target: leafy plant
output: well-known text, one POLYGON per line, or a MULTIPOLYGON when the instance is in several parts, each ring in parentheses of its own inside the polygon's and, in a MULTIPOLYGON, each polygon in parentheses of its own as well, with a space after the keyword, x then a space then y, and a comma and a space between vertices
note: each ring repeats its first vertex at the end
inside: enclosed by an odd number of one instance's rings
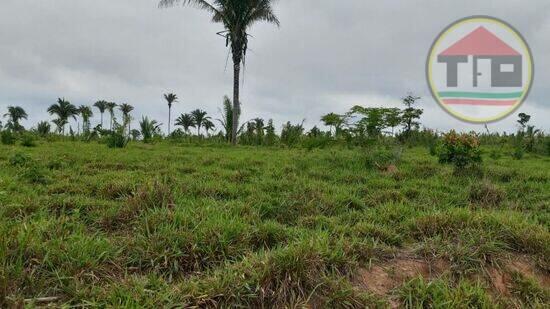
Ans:
POLYGON ((441 143, 438 148, 438 157, 440 163, 445 163, 454 165, 456 169, 462 169, 477 165, 482 162, 479 140, 475 133, 466 134, 466 133, 458 134, 453 130, 444 135, 441 143))
POLYGON ((25 147, 35 147, 36 145, 35 138, 33 134, 29 132, 26 132, 21 135, 21 145, 25 147))
POLYGON ((281 142, 284 144, 288 146, 295 146, 301 139, 304 130, 303 123, 303 121, 301 124, 297 125, 293 125, 289 122, 283 126, 283 128, 281 132, 281 142))
POLYGON ((49 134, 51 129, 51 125, 46 121, 41 121, 37 124, 36 131, 41 137, 44 137, 49 134))
POLYGON ((374 147, 372 148, 367 148, 365 155, 365 166, 370 169, 371 168, 376 168, 381 170, 385 170, 391 165, 396 165, 400 161, 402 154, 402 148, 396 147, 392 149, 385 147, 374 147))
POLYGON ((10 130, 5 130, 0 133, 0 139, 3 145, 14 145, 16 141, 16 137, 14 133, 10 130))
POLYGON ((109 148, 122 148, 126 147, 129 141, 129 138, 124 135, 124 126, 119 126, 116 130, 112 131, 107 137, 106 139, 106 143, 109 148))
POLYGON ((27 165, 28 163, 32 161, 31 157, 26 154, 22 153, 17 153, 10 157, 9 161, 10 165, 20 167, 27 165))
POLYGON ((147 117, 143 117, 139 124, 140 124, 141 134, 145 143, 150 143, 152 140, 153 136, 159 134, 160 132, 160 128, 161 124, 158 124, 156 120, 151 120, 147 117))

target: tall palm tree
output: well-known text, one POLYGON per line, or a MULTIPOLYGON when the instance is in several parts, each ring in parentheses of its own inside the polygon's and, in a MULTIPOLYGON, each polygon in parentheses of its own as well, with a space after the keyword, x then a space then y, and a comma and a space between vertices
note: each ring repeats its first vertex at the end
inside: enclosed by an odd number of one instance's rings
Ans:
POLYGON ((78 108, 78 110, 83 122, 82 127, 84 133, 85 133, 89 132, 90 128, 90 119, 93 115, 92 109, 88 106, 82 105, 78 108))
POLYGON ((129 134, 131 130, 130 127, 131 118, 130 114, 134 109, 134 107, 128 104, 125 103, 118 106, 123 115, 123 120, 124 124, 127 124, 128 128, 128 132, 129 134))
POLYGON ((189 128, 191 127, 195 127, 195 123, 192 115, 187 113, 185 114, 181 114, 176 120, 175 124, 183 127, 185 132, 188 133, 189 133, 189 128))
POLYGON ((114 118, 115 120, 114 114, 114 110, 117 105, 116 103, 112 102, 107 102, 106 105, 106 110, 109 112, 110 116, 110 130, 112 131, 114 123, 114 118))
POLYGON ((9 106, 8 108, 8 112, 3 116, 9 118, 7 126, 9 129, 10 127, 15 131, 20 131, 24 128, 19 124, 20 120, 29 118, 28 117, 28 115, 22 107, 16 106, 9 106))
POLYGON ((55 125, 62 125, 61 128, 63 135, 65 131, 65 126, 68 122, 68 119, 72 117, 75 121, 77 116, 79 112, 77 108, 67 100, 59 98, 56 104, 52 104, 47 110, 50 115, 57 115, 59 120, 55 125))
POLYGON ((109 103, 103 100, 101 100, 94 103, 94 107, 98 108, 99 112, 100 110, 101 118, 101 126, 103 129, 103 118, 104 112, 105 112, 107 108, 107 103, 109 103))
POLYGON ((200 130, 203 125, 205 120, 209 120, 211 118, 205 115, 207 115, 207 112, 199 109, 197 109, 193 111, 192 110, 191 114, 195 124, 197 128, 198 136, 200 136, 200 130))
POLYGON ((245 64, 246 53, 248 48, 248 39, 249 35, 247 32, 252 25, 261 21, 271 23, 279 26, 279 21, 272 9, 272 0, 176 0, 160 0, 159 7, 169 7, 181 2, 185 5, 194 5, 208 12, 212 15, 212 21, 216 23, 222 23, 225 29, 224 31, 217 33, 225 37, 226 41, 226 45, 230 45, 230 49, 232 54, 234 77, 233 90, 233 118, 231 139, 234 146, 237 141, 238 122, 237 107, 240 101, 239 96, 239 89, 241 64, 245 64))
POLYGON ((170 133, 171 113, 172 104, 178 101, 178 99, 177 95, 172 93, 167 93, 169 94, 164 94, 164 97, 168 104, 169 109, 168 122, 168 135, 170 135, 170 133))

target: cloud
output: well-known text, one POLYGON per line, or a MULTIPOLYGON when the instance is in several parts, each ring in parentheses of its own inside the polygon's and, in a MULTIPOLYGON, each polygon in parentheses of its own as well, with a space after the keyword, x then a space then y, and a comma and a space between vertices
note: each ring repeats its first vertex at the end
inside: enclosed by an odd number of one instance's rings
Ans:
MULTIPOLYGON (((429 95, 424 76, 425 58, 432 41, 442 28, 457 19, 468 15, 487 14, 507 20, 523 33, 530 45, 536 62, 536 78, 530 97, 521 110, 533 114, 533 121, 550 132, 548 91, 543 82, 550 79, 545 67, 549 67, 550 3, 544 0, 529 1, 529 5, 517 0, 444 2, 427 0, 413 1, 374 2, 361 0, 333 1, 302 0, 275 2, 275 9, 281 21, 281 29, 261 23, 253 28, 242 91, 244 118, 273 118, 278 126, 289 120, 295 122, 305 119, 307 127, 318 124, 321 115, 330 112, 344 112, 353 105, 398 105, 400 97, 412 90, 423 97, 422 106, 425 111, 423 122, 427 126, 443 130, 451 128, 483 129, 459 122, 442 111, 429 95)), ((59 97, 65 97, 75 104, 91 104, 100 98, 136 106, 134 118, 148 115, 166 124, 167 108, 161 94, 171 91, 183 98, 174 108, 176 114, 198 108, 205 109, 216 118, 223 95, 232 93, 232 78, 231 65, 226 68, 227 52, 223 39, 215 35, 221 25, 212 24, 207 13, 190 7, 158 9, 154 0, 43 1, 23 0, 4 0, 0 14, 0 111, 11 105, 22 105, 29 114, 28 126, 40 120, 50 119, 45 110, 59 97)), ((515 129, 513 117, 491 126, 508 131, 515 129)))

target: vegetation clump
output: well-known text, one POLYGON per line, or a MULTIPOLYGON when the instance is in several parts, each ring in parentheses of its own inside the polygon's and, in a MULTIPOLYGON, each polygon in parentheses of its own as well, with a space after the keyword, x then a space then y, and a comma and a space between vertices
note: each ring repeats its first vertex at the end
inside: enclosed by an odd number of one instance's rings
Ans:
POLYGON ((495 207, 500 205, 505 198, 505 192, 493 184, 487 181, 483 181, 480 183, 476 183, 471 185, 469 195, 469 201, 472 203, 478 204, 482 206, 495 207))
POLYGON ((453 130, 444 135, 437 151, 440 164, 441 163, 453 164, 456 170, 463 170, 470 167, 474 167, 482 162, 480 144, 477 135, 470 133, 469 134, 465 133, 460 134, 453 130))

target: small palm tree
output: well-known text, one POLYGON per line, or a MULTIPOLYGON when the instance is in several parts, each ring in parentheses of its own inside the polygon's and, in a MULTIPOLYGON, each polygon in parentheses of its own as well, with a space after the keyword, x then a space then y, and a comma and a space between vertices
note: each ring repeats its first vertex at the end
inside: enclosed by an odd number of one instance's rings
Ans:
POLYGON ((192 110, 191 114, 193 118, 194 122, 197 127, 197 132, 199 137, 200 136, 200 132, 201 126, 203 126, 205 120, 210 119, 210 117, 207 117, 207 112, 199 109, 197 109, 193 111, 192 110))
POLYGON ((67 120, 59 118, 52 120, 52 124, 53 122, 55 126, 56 125, 58 134, 62 134, 64 132, 64 128, 68 122, 67 120))
POLYGON ((169 109, 168 122, 168 135, 170 135, 170 133, 171 113, 172 104, 178 101, 178 99, 177 95, 172 93, 167 93, 169 94, 164 94, 164 97, 168 104, 169 109))
POLYGON ((94 103, 94 107, 98 108, 99 112, 100 110, 101 120, 101 126, 103 129, 103 118, 104 112, 105 112, 107 108, 107 103, 109 103, 103 100, 101 100, 94 103))
POLYGON ((107 102, 106 105, 106 110, 109 112, 110 116, 110 129, 112 132, 113 128, 114 122, 115 121, 114 110, 116 108, 117 104, 113 102, 107 102))
POLYGON ((187 113, 185 114, 181 114, 176 120, 175 124, 183 127, 185 132, 188 133, 189 133, 189 128, 192 127, 194 128, 195 127, 195 123, 192 115, 187 113))
POLYGON ((77 108, 67 100, 60 98, 59 97, 57 103, 50 106, 47 111, 51 115, 57 115, 58 119, 56 125, 62 125, 61 129, 61 133, 64 134, 65 132, 65 126, 68 122, 68 119, 72 117, 75 121, 77 116, 79 112, 77 108))
POLYGON ((143 141, 146 143, 150 142, 152 138, 154 135, 159 133, 159 129, 161 125, 161 124, 156 123, 158 122, 154 120, 151 120, 147 117, 142 117, 142 120, 138 123, 140 124, 141 134, 143 137, 143 141))
POLYGON ((10 106, 8 107, 8 111, 4 116, 4 117, 8 117, 8 121, 7 128, 11 128, 15 131, 20 131, 24 129, 20 124, 20 120, 29 118, 27 114, 23 108, 18 106, 10 106))
POLYGON ((130 114, 134 109, 134 107, 128 104, 124 103, 119 106, 119 108, 123 115, 123 120, 124 124, 127 124, 128 128, 128 134, 131 130, 130 125, 131 121, 131 117, 130 114))
MULTIPOLYGON (((228 96, 224 96, 223 105, 223 110, 220 110, 220 111, 222 115, 222 119, 217 119, 221 124, 223 127, 225 131, 225 137, 228 142, 231 141, 231 137, 233 118, 233 108, 236 107, 232 104, 231 100, 228 96)), ((239 119, 241 111, 240 110, 240 104, 238 104, 237 107, 237 123, 239 119)))
POLYGON ((207 136, 209 136, 209 131, 214 130, 215 128, 215 126, 213 122, 209 119, 205 119, 203 122, 203 126, 206 132, 207 136))
POLYGON ((49 123, 46 121, 40 121, 38 124, 37 122, 36 131, 39 135, 43 137, 49 134, 50 132, 51 127, 49 123))
POLYGON ((88 106, 82 105, 78 108, 79 113, 82 118, 83 124, 82 123, 82 128, 84 133, 88 133, 90 130, 90 119, 93 115, 92 109, 88 106))
POLYGON ((218 33, 226 38, 226 45, 230 45, 230 50, 232 55, 234 76, 233 89, 233 103, 234 105, 233 112, 232 130, 231 139, 234 146, 237 141, 238 122, 237 117, 238 105, 240 101, 239 96, 240 76, 241 64, 245 64, 246 53, 248 48, 248 41, 249 35, 247 31, 257 22, 265 22, 272 23, 279 26, 279 21, 274 13, 272 9, 272 0, 199 0, 160 0, 159 7, 168 7, 180 3, 187 5, 194 5, 208 12, 212 15, 212 21, 216 23, 222 23, 226 30, 218 33))

